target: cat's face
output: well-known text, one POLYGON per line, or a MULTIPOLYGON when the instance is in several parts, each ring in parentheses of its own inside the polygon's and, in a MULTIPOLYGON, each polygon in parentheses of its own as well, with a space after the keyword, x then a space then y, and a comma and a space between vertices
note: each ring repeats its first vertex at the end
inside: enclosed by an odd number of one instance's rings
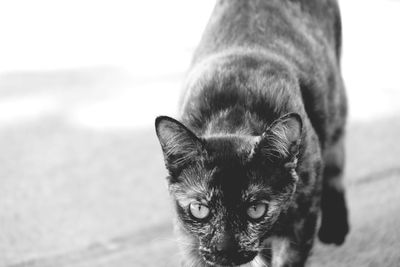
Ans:
POLYGON ((296 125, 297 119, 278 129, 281 125, 277 125, 274 134, 279 134, 280 140, 267 134, 263 136, 241 136, 229 135, 198 138, 186 128, 176 121, 162 116, 157 123, 157 131, 164 153, 167 167, 170 173, 169 182, 169 190, 175 202, 180 227, 185 235, 185 243, 190 242, 189 248, 191 253, 200 257, 207 263, 211 265, 236 266, 249 262, 260 252, 262 242, 270 236, 270 232, 280 213, 288 206, 296 181, 286 164, 296 152, 301 131, 301 121, 296 125), (281 132, 289 130, 288 126, 293 127, 300 127, 294 138, 290 136, 293 132, 281 132))

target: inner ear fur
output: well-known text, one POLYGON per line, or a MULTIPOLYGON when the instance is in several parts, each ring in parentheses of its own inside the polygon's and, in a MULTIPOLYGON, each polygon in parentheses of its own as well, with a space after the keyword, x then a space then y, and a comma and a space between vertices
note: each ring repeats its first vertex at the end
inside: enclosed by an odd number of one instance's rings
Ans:
POLYGON ((164 116, 156 117, 155 124, 156 132, 162 149, 164 154, 165 163, 167 168, 170 172, 172 174, 192 159, 200 154, 202 149, 202 142, 196 135, 180 122, 170 117, 164 116))
POLYGON ((265 131, 262 135, 260 141, 258 145, 259 150, 262 156, 269 159, 287 159, 296 156, 299 150, 303 129, 303 125, 302 120, 300 115, 296 113, 290 113, 281 117, 273 122, 265 131))

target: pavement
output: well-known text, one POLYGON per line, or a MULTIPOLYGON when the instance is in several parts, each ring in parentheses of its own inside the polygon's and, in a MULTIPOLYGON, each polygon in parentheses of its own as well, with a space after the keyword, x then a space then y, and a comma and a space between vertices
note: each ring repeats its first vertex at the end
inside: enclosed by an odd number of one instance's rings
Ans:
MULTIPOLYGON (((78 67, 68 61, 68 67, 38 68, 0 65, 0 267, 64 266, 68 267, 143 266, 177 266, 180 256, 172 229, 173 210, 168 198, 162 156, 153 128, 154 116, 175 114, 181 83, 198 35, 191 32, 183 45, 176 45, 171 41, 183 30, 178 22, 184 16, 189 29, 192 18, 199 30, 204 23, 212 3, 190 5, 176 0, 174 8, 183 4, 190 11, 183 15, 176 9, 175 28, 170 28, 174 33, 168 41, 170 52, 159 51, 150 59, 144 53, 128 54, 130 63, 98 65, 78 67), (162 62, 152 71, 151 65, 156 61, 162 62), (151 63, 145 65, 146 57, 151 63)), ((400 84, 397 78, 400 38, 393 34, 400 22, 400 2, 386 0, 355 0, 351 2, 341 1, 344 26, 344 45, 343 71, 349 95, 350 113, 347 135, 347 152, 345 181, 350 209, 351 233, 343 246, 326 246, 317 242, 310 262, 312 266, 399 266, 400 258, 400 146, 398 140, 400 133, 400 84)), ((119 54, 122 58, 130 46, 125 43, 119 54)), ((7 51, 11 63, 13 50, 11 45, 7 51)), ((52 54, 44 60, 49 63, 58 53, 52 54)), ((102 1, 102 8, 107 12, 107 6, 102 1)), ((162 18, 169 14, 157 13, 162 18)))

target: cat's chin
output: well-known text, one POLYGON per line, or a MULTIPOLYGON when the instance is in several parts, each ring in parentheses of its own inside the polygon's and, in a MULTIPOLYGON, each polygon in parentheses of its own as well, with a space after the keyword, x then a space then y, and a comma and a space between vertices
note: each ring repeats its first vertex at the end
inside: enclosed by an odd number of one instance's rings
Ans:
POLYGON ((239 266, 252 262, 256 257, 258 253, 254 251, 243 252, 239 253, 233 257, 225 257, 208 253, 202 253, 202 257, 205 262, 210 266, 221 267, 230 267, 239 266))

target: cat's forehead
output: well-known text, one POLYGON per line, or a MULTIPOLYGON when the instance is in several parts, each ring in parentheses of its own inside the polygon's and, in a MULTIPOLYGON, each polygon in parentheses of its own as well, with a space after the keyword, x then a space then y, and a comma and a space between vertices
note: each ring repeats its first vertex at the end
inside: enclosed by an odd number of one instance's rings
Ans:
POLYGON ((254 148, 258 139, 255 137, 246 137, 230 135, 226 136, 212 136, 205 139, 207 155, 196 163, 187 168, 181 173, 180 182, 172 187, 176 197, 186 204, 195 199, 208 201, 212 199, 226 199, 234 202, 243 200, 245 198, 249 198, 257 193, 261 192, 265 187, 260 186, 260 179, 249 163, 251 159, 254 148))
POLYGON ((205 169, 212 169, 212 173, 205 182, 209 188, 217 188, 225 192, 235 191, 241 191, 247 187, 252 177, 250 172, 251 172, 250 162, 254 153, 254 150, 257 139, 252 137, 246 137, 230 135, 231 136, 214 136, 206 139, 206 147, 207 155, 205 161, 205 169))
POLYGON ((259 137, 251 136, 230 135, 223 134, 225 135, 217 135, 209 136, 205 138, 205 148, 208 155, 207 159, 212 163, 219 164, 229 164, 240 160, 242 164, 251 159, 253 155, 256 145, 259 141, 259 137))
POLYGON ((218 201, 222 200, 233 204, 245 201, 252 201, 261 198, 265 199, 268 194, 268 189, 262 180, 255 172, 249 171, 246 167, 239 164, 231 164, 215 165, 212 169, 201 164, 197 164, 187 169, 182 174, 182 178, 181 182, 173 186, 174 195, 182 206, 186 206, 191 202, 195 200, 208 202, 217 200, 218 201))

